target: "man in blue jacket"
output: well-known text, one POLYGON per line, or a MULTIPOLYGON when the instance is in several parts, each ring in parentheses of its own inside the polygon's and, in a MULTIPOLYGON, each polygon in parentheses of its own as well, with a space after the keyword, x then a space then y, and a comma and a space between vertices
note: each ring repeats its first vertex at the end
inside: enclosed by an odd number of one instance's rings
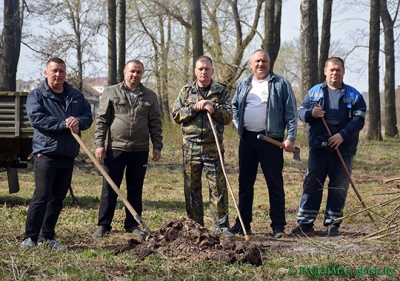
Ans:
MULTIPOLYGON (((293 151, 297 130, 297 123, 296 100, 290 84, 287 80, 271 71, 269 54, 265 51, 260 49, 255 51, 252 55, 250 64, 253 74, 247 79, 239 84, 232 102, 233 114, 233 121, 240 137, 239 152, 239 209, 247 234, 251 234, 252 211, 254 192, 254 185, 258 169, 258 164, 260 163, 268 188, 269 195, 271 226, 273 231, 272 236, 278 238, 283 236, 286 223, 285 216, 285 199, 283 178, 282 173, 284 161, 283 156, 283 151, 279 146, 257 139, 257 134, 262 134, 283 143, 285 151, 293 151), (288 133, 285 139, 285 129, 288 133)), ((243 233, 238 217, 234 226, 224 233, 226 237, 232 234, 243 233)))
POLYGON ((79 154, 79 145, 70 132, 78 133, 89 128, 92 123, 91 106, 81 93, 65 82, 66 74, 66 64, 61 58, 50 58, 47 63, 44 73, 46 78, 40 86, 32 91, 28 96, 26 108, 29 120, 34 130, 32 143, 35 184, 35 190, 28 211, 24 239, 21 244, 21 248, 32 247, 38 244, 45 243, 56 249, 64 249, 68 247, 55 241, 55 226, 62 208, 63 202, 71 183, 74 162, 74 158, 79 154))
POLYGON ((309 156, 307 173, 303 185, 303 193, 301 197, 297 217, 298 226, 292 230, 292 234, 312 234, 314 230, 313 226, 319 211, 322 199, 324 184, 327 176, 329 177, 328 194, 324 218, 324 225, 329 235, 338 235, 341 220, 335 220, 342 217, 349 184, 349 179, 335 149, 338 149, 350 174, 352 170, 353 158, 356 153, 360 130, 364 127, 366 104, 361 94, 354 88, 343 83, 343 77, 345 72, 344 61, 337 57, 331 57, 326 61, 324 70, 326 81, 311 88, 302 103, 298 111, 299 118, 304 122, 309 123, 309 156), (330 131, 331 137, 321 119, 324 118, 330 131))

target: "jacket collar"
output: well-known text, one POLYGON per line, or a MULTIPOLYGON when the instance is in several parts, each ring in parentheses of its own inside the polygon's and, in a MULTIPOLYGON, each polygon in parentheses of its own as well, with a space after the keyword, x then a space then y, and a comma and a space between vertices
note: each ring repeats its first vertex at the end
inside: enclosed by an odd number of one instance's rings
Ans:
MULTIPOLYGON (((254 74, 252 73, 245 81, 246 84, 251 85, 252 79, 253 81, 254 74)), ((274 72, 270 70, 269 74, 270 76, 270 81, 276 80, 275 79, 275 74, 274 72)))
MULTIPOLYGON (((40 91, 44 97, 50 98, 54 96, 54 95, 49 86, 47 80, 47 78, 45 78, 40 87, 40 91)), ((72 93, 71 88, 73 87, 66 82, 64 82, 63 87, 63 91, 67 93, 68 95, 72 93)))

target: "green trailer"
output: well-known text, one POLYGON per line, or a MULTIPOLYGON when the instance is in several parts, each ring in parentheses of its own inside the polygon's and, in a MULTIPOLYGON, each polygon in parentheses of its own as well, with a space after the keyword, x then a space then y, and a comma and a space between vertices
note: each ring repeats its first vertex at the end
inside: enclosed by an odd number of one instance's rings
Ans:
POLYGON ((0 92, 0 167, 1 171, 7 171, 8 183, 10 193, 15 193, 19 191, 18 173, 17 168, 26 168, 28 162, 31 158, 32 144, 33 130, 28 119, 26 109, 26 104, 28 93, 24 92, 0 92))

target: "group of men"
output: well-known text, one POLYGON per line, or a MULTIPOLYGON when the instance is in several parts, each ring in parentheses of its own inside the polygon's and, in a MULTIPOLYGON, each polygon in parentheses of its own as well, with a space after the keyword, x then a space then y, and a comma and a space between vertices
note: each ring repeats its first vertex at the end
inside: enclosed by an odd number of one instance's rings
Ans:
MULTIPOLYGON (((349 180, 339 158, 340 153, 350 174, 357 147, 359 132, 364 126, 366 107, 363 97, 356 89, 343 83, 345 69, 343 60, 337 57, 330 57, 326 62, 324 71, 327 81, 312 87, 298 109, 292 87, 287 80, 271 71, 269 54, 260 48, 252 54, 250 64, 252 74, 238 85, 232 101, 225 85, 213 80, 214 69, 212 59, 207 56, 200 56, 195 63, 196 81, 182 88, 174 104, 172 114, 173 120, 182 127, 183 142, 182 146, 183 156, 184 190, 187 216, 204 226, 204 215, 201 178, 204 169, 209 189, 210 211, 216 233, 228 236, 239 234, 251 234, 252 213, 256 175, 260 164, 268 188, 272 234, 275 239, 285 235, 285 198, 283 174, 284 152, 293 152, 297 131, 297 118, 309 124, 309 159, 297 216, 297 227, 290 232, 294 234, 311 233, 321 204, 324 182, 329 177, 327 202, 325 211, 324 224, 331 235, 338 234, 349 184, 349 180), (224 126, 233 121, 240 138, 239 149, 239 200, 238 207, 244 228, 238 216, 231 228, 229 223, 227 183, 223 169, 224 148, 223 143, 224 126), (280 146, 258 139, 259 133, 280 142, 280 146), (325 124, 329 126, 328 134, 325 124)), ((33 158, 36 188, 27 214, 26 227, 22 248, 31 247, 41 243, 49 243, 53 248, 63 249, 68 247, 55 240, 55 226, 71 182, 74 158, 78 155, 79 146, 71 134, 78 134, 92 125, 91 107, 81 93, 65 82, 66 72, 65 62, 58 58, 52 58, 47 62, 43 84, 29 94, 27 104, 28 117, 34 130, 33 145, 33 158)), ((96 148, 95 156, 119 188, 125 172, 127 199, 140 217, 142 213, 142 191, 149 155, 150 139, 152 144, 152 160, 157 161, 161 158, 162 140, 161 117, 156 94, 141 83, 145 68, 139 60, 131 60, 126 63, 124 71, 124 82, 108 87, 102 95, 96 118, 95 141, 96 148)), ((118 195, 104 178, 97 227, 92 236, 97 239, 110 232, 118 195)), ((126 231, 138 236, 146 235, 127 208, 124 224, 126 231)))

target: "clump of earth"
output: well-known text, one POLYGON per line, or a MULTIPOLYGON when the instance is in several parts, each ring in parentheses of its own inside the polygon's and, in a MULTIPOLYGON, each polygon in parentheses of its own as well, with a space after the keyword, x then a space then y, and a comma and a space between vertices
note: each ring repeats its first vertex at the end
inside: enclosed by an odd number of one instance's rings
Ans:
POLYGON ((169 258, 180 260, 218 260, 233 263, 249 263, 253 265, 262 265, 262 260, 261 256, 263 249, 269 247, 261 242, 257 243, 226 238, 215 234, 194 221, 183 217, 173 220, 164 222, 160 228, 149 236, 141 241, 134 239, 130 239, 128 244, 116 251, 116 254, 126 252, 135 254, 142 258, 152 254, 160 254, 169 258))

